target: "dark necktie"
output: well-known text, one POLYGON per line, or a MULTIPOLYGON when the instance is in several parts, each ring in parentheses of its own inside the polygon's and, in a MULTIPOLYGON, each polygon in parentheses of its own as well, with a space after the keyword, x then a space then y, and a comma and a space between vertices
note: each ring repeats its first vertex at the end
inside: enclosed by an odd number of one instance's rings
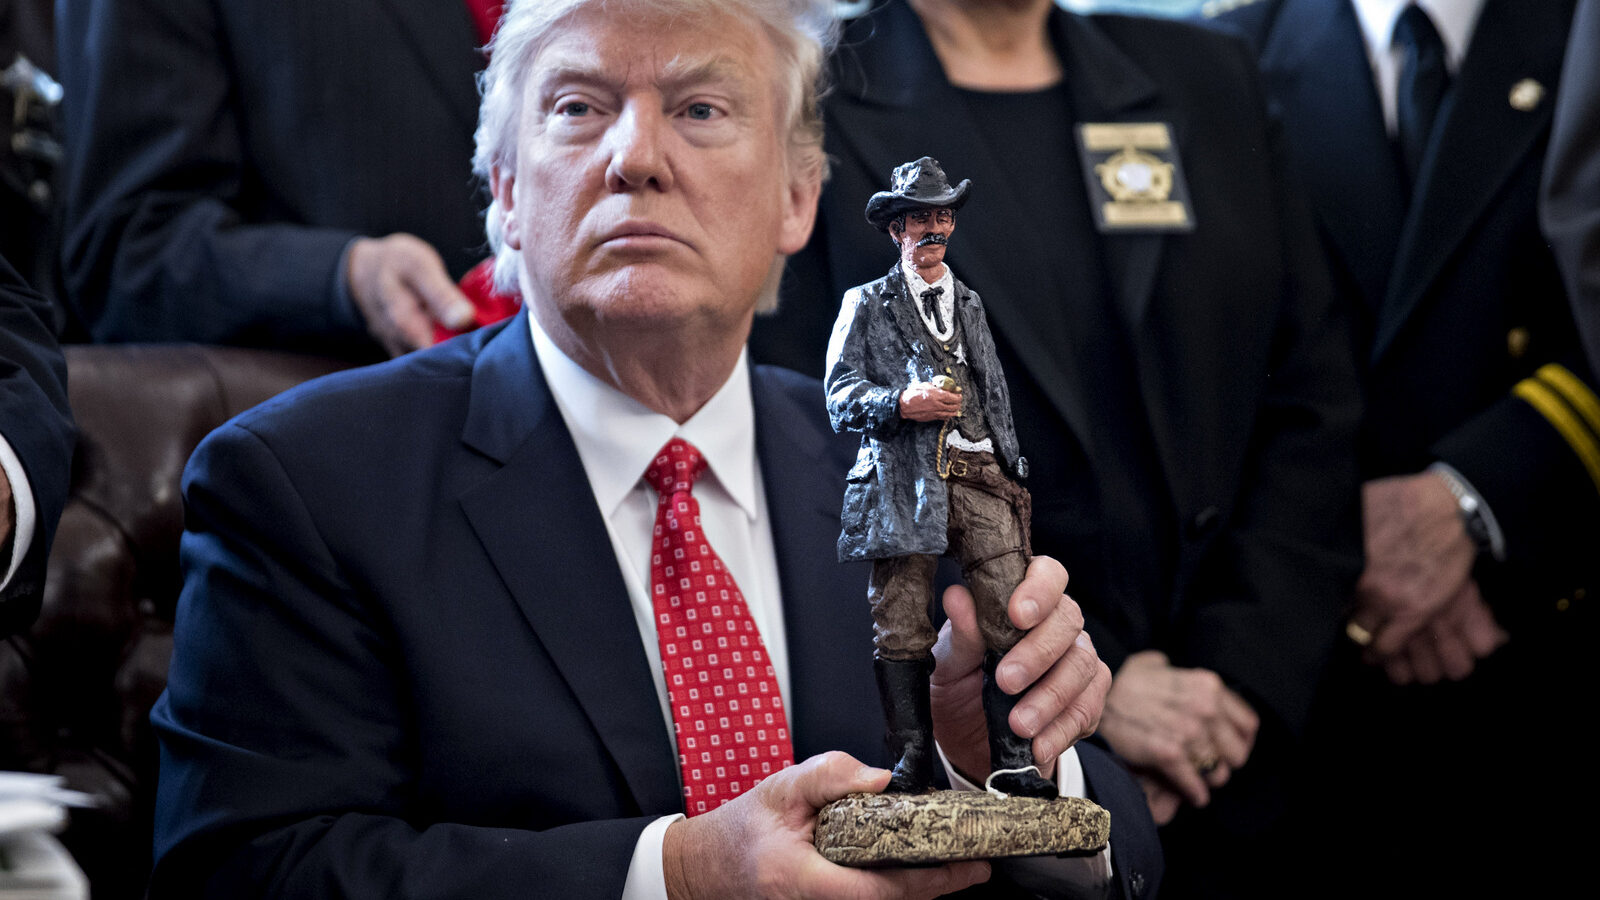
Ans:
POLYGON ((702 533, 699 504, 690 491, 707 464, 695 446, 675 437, 658 452, 644 476, 660 495, 652 545, 651 588, 661 662, 667 685, 683 781, 686 814, 692 817, 712 810, 752 788, 765 776, 793 764, 794 758, 783 703, 770 659, 738 586, 702 533))
POLYGON ((1402 12, 1395 25, 1392 40, 1402 55, 1397 94, 1398 133, 1402 159, 1413 191, 1415 187, 1423 157, 1436 122, 1442 101, 1448 89, 1450 77, 1446 66, 1445 49, 1438 33, 1427 14, 1417 4, 1411 4, 1402 12))
POLYGON ((924 309, 934 322, 934 330, 941 333, 946 329, 941 316, 939 299, 942 295, 943 287, 930 287, 920 294, 924 309))

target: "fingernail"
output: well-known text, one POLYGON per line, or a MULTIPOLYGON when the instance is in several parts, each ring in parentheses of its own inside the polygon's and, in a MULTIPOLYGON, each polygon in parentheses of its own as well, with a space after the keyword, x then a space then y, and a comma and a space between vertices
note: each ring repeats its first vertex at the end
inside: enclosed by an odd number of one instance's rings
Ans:
POLYGON ((1006 663, 999 666, 996 671, 996 679, 997 683, 1013 684, 1021 682, 1026 678, 1021 665, 1016 663, 1006 663))
POLYGON ((1033 710, 1025 708, 1018 708, 1015 715, 1021 726, 1021 730, 1017 733, 1022 737, 1031 738, 1037 733, 1039 724, 1038 714, 1033 710))
POLYGON ((1018 608, 1020 613, 1026 621, 1032 622, 1036 620, 1039 611, 1038 604, 1031 600, 1025 599, 1019 602, 1018 608))

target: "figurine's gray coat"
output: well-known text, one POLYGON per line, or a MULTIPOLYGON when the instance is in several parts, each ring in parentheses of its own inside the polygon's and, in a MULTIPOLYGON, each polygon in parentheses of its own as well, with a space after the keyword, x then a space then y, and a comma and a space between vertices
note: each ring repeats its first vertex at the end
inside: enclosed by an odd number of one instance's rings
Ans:
MULTIPOLYGON (((935 467, 941 423, 904 420, 899 414, 899 395, 912 383, 929 381, 941 373, 928 344, 929 336, 907 291, 899 263, 883 278, 847 291, 828 346, 826 386, 828 411, 834 430, 862 432, 861 449, 847 477, 838 550, 841 561, 923 554, 941 555, 946 551, 948 505, 946 487, 935 467)), ((1026 477, 1026 460, 1019 455, 1008 392, 979 297, 954 278, 956 317, 965 346, 974 387, 965 400, 981 399, 999 460, 1012 478, 1026 477)))

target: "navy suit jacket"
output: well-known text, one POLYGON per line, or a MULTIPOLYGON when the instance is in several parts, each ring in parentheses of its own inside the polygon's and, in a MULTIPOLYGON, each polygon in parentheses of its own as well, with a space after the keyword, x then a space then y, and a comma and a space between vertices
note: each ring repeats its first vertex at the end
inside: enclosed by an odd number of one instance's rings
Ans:
MULTIPOLYGON (((26 471, 37 514, 35 530, 27 553, 9 584, 0 593, 0 638, 26 628, 38 613, 48 552, 67 495, 74 442, 74 430, 68 407, 65 364, 55 338, 46 325, 49 317, 46 302, 19 277, 4 258, 0 256, 0 429, 26 471)), ((0 551, 0 576, 9 565, 10 553, 0 551)))
MULTIPOLYGON (((185 573, 169 687, 152 715, 162 744, 153 894, 163 896, 524 897, 616 896, 640 831, 655 816, 681 811, 677 766, 620 572, 574 446, 536 363, 524 312, 510 322, 399 360, 313 382, 241 416, 206 439, 185 474, 189 519, 182 550, 185 573)), ((759 368, 752 374, 757 440, 777 548, 794 695, 789 708, 797 758, 836 748, 881 763, 884 726, 872 672, 865 566, 835 564, 833 550, 851 442, 830 433, 817 381, 759 368)), ((1107 756, 1085 747, 1085 773, 1124 831, 1113 836, 1118 867, 1159 875, 1159 855, 1138 788, 1107 756)))
POLYGON ((1368 402, 1361 442, 1365 477, 1416 472, 1437 458, 1459 469, 1485 497, 1506 535, 1508 565, 1479 567, 1487 599, 1514 634, 1523 623, 1559 627, 1558 600, 1600 590, 1600 404, 1554 257, 1538 223, 1537 200, 1574 0, 1486 0, 1408 205, 1402 173, 1385 128, 1359 24, 1348 0, 1267 0, 1220 18, 1250 41, 1258 56, 1266 90, 1323 228, 1336 277, 1358 316, 1359 348, 1368 402), (1524 88, 1520 108, 1512 88, 1524 88))
POLYGON ((59 0, 57 14, 65 141, 63 266, 67 299, 96 341, 193 341, 313 350, 351 357, 378 353, 352 303, 343 292, 342 252, 352 238, 409 231, 434 246, 455 278, 486 255, 481 215, 487 200, 470 172, 478 107, 475 74, 485 63, 466 6, 461 0, 59 0))

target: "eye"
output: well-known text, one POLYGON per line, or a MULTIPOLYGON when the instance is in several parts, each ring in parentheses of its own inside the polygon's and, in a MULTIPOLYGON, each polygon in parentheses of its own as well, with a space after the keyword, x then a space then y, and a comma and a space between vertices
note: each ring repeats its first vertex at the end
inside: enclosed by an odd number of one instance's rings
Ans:
POLYGON ((581 101, 568 101, 558 105, 555 112, 557 116, 578 117, 586 115, 591 111, 590 105, 581 101))
POLYGON ((716 114, 717 110, 710 103, 697 102, 689 104, 686 108, 685 113, 689 118, 697 120, 709 120, 716 114))

